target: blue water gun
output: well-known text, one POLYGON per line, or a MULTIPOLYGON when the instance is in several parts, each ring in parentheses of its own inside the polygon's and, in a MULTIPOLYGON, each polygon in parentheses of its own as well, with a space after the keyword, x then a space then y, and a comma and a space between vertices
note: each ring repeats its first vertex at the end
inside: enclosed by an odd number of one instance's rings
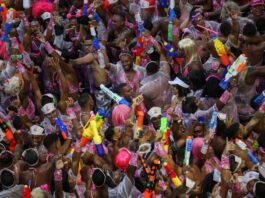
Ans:
POLYGON ((61 134, 64 140, 66 140, 68 137, 68 132, 67 127, 66 127, 61 119, 62 118, 56 118, 56 125, 59 129, 61 132, 61 134))
POLYGON ((265 90, 263 90, 263 91, 254 101, 255 104, 259 106, 260 106, 265 98, 265 90))
POLYGON ((84 0, 83 11, 83 15, 87 17, 88 15, 88 0, 84 0))
POLYGON ((188 166, 190 161, 190 157, 192 149, 192 136, 188 136, 186 140, 186 147, 185 152, 184 165, 188 166))
POLYGON ((209 131, 214 133, 216 128, 217 122, 217 117, 218 113, 217 112, 213 112, 209 125, 209 131))
POLYGON ((92 44, 93 46, 97 51, 100 50, 100 45, 99 40, 95 37, 93 40, 92 44))
POLYGON ((173 58, 177 58, 178 55, 176 51, 170 44, 171 43, 164 42, 163 46, 164 46, 166 51, 166 55, 173 58))
POLYGON ((162 8, 164 9, 168 7, 168 1, 166 0, 161 0, 159 1, 162 8))

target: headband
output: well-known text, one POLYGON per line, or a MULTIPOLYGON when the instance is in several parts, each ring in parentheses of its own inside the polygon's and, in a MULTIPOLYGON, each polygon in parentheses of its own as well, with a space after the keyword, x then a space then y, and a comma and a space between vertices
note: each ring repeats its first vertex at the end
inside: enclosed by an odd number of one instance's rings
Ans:
POLYGON ((200 15, 201 17, 201 13, 199 12, 198 11, 195 15, 191 16, 191 22, 194 22, 200 15))

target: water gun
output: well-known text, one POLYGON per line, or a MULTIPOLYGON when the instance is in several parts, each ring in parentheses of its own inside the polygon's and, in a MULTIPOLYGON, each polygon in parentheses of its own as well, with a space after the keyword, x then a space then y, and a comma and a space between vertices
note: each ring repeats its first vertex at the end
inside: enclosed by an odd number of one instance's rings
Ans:
POLYGON ((30 189, 28 185, 25 185, 23 189, 23 198, 31 198, 31 194, 30 189))
POLYGON ((12 152, 14 152, 16 146, 16 142, 14 137, 13 134, 13 133, 8 125, 1 119, 0 120, 0 128, 2 132, 1 139, 2 140, 3 140, 9 144, 9 150, 12 152))
POLYGON ((135 20, 137 23, 139 35, 142 36, 143 32, 144 34, 144 30, 143 21, 142 20, 139 12, 136 12, 135 15, 135 20))
POLYGON ((247 57, 243 54, 241 54, 234 62, 229 68, 224 78, 219 84, 219 85, 222 89, 226 89, 229 81, 231 78, 236 76, 244 69, 247 64, 247 57))
POLYGON ((134 134, 134 139, 139 139, 139 135, 140 131, 144 130, 143 129, 144 113, 143 111, 138 111, 137 114, 138 118, 137 116, 137 121, 136 128, 134 134))
POLYGON ((192 136, 188 136, 186 140, 186 147, 185 152, 184 165, 188 166, 190 161, 190 157, 192 149, 192 136))
POLYGON ((217 124, 217 117, 218 113, 217 112, 213 112, 209 125, 209 131, 213 133, 215 133, 216 128, 217 124))
POLYGON ((164 148, 166 152, 168 152, 169 144, 170 128, 168 128, 168 122, 167 118, 163 116, 160 121, 160 126, 159 130, 162 135, 162 140, 164 140, 165 141, 164 148))
POLYGON ((145 190, 143 194, 143 198, 151 198, 154 192, 156 181, 156 176, 155 178, 156 172, 160 164, 160 161, 156 159, 153 162, 153 164, 151 170, 150 169, 147 165, 142 157, 143 156, 139 156, 141 157, 141 161, 143 165, 145 171, 148 176, 148 180, 145 185, 145 190))
POLYGON ((140 13, 137 12, 135 15, 135 21, 137 22, 138 30, 139 33, 136 46, 133 50, 134 55, 136 58, 135 64, 136 63, 138 65, 140 64, 141 58, 140 60, 141 55, 144 51, 144 42, 143 35, 144 31, 143 22, 141 18, 140 13))
POLYGON ((2 41, 6 41, 8 37, 8 33, 9 34, 11 29, 13 25, 13 19, 17 18, 16 17, 16 10, 12 8, 10 8, 6 13, 2 13, 7 15, 3 18, 2 16, 2 19, 5 19, 1 22, 5 23, 4 28, 4 34, 1 39, 2 41))
POLYGON ((226 50, 223 44, 218 38, 218 36, 215 36, 214 40, 213 41, 215 49, 219 57, 221 62, 224 66, 228 66, 229 64, 229 58, 228 58, 226 50))
MULTIPOLYGON (((80 147, 82 148, 91 140, 92 140, 95 134, 95 130, 96 129, 92 128, 94 123, 93 123, 91 128, 91 123, 94 119, 95 122, 97 131, 101 130, 102 127, 104 122, 103 118, 98 112, 95 117, 93 114, 86 124, 83 129, 83 131, 80 143, 80 147)), ((97 140, 97 136, 96 138, 96 142, 98 142, 97 140)))
POLYGON ((56 121, 56 125, 59 129, 64 140, 66 140, 68 137, 68 132, 67 127, 66 127, 61 119, 62 118, 56 118, 55 123, 56 121))
POLYGON ((167 0, 161 0, 159 1, 162 8, 164 9, 168 7, 168 3, 167 0))
POLYGON ((83 9, 83 15, 87 17, 88 17, 88 0, 84 0, 83 9))
POLYGON ((241 149, 246 152, 247 155, 250 160, 255 166, 259 166, 259 162, 255 156, 253 154, 247 147, 247 146, 243 141, 239 139, 235 139, 235 142, 240 148, 241 149))
POLYGON ((265 98, 265 90, 263 90, 263 91, 254 101, 255 104, 259 106, 260 106, 265 98))
POLYGON ((172 182, 176 187, 177 188, 181 186, 182 184, 181 180, 179 179, 177 175, 173 170, 167 163, 167 162, 162 163, 164 164, 164 167, 172 182))
POLYGON ((170 44, 171 43, 164 42, 163 44, 163 48, 164 47, 166 51, 166 55, 173 58, 177 58, 177 54, 178 55, 176 51, 170 44))
POLYGON ((100 157, 104 156, 105 153, 104 152, 103 144, 102 143, 102 139, 98 132, 98 128, 96 122, 96 118, 94 121, 93 119, 90 123, 90 125, 93 135, 93 141, 96 147, 97 153, 100 157))
POLYGON ((7 14, 8 12, 8 10, 5 4, 2 3, 0 7, 0 11, 2 18, 2 23, 5 23, 7 14))
POLYGON ((130 103, 128 101, 121 97, 117 94, 113 92, 105 86, 102 84, 101 83, 100 88, 105 94, 106 94, 113 100, 118 104, 122 105, 120 104, 126 105, 130 107, 130 103))
POLYGON ((170 0, 169 11, 169 19, 168 30, 168 34, 167 38, 168 42, 172 42, 173 38, 172 34, 173 28, 173 23, 174 19, 176 16, 174 9, 175 5, 175 0, 170 0))

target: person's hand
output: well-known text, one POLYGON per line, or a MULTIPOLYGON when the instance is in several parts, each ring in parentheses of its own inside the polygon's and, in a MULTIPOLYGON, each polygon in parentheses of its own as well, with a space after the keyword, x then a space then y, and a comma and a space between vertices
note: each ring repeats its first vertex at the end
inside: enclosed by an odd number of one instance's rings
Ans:
POLYGON ((229 139, 226 139, 226 146, 223 153, 225 155, 229 155, 230 152, 235 150, 235 145, 231 142, 227 140, 229 139))
POLYGON ((59 69, 60 67, 60 61, 58 57, 54 58, 52 58, 49 60, 50 64, 50 66, 54 68, 55 69, 59 69))
POLYGON ((46 41, 45 37, 44 37, 43 33, 39 32, 37 34, 37 38, 41 43, 45 43, 46 41))
POLYGON ((230 91, 234 88, 237 87, 238 83, 238 78, 237 77, 234 77, 229 81, 228 85, 228 89, 227 87, 228 91, 230 91))
POLYGON ((143 95, 139 95, 133 99, 133 104, 131 104, 135 107, 141 104, 143 101, 144 100, 143 95))
POLYGON ((56 161, 55 164, 56 169, 59 170, 63 168, 64 167, 64 163, 62 159, 60 159, 56 161))

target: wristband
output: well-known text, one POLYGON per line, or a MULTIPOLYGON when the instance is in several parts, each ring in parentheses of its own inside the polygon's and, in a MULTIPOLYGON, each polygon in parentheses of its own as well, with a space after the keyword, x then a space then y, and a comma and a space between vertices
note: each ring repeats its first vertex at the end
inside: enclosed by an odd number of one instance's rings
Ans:
POLYGON ((63 177, 62 174, 62 170, 55 170, 54 175, 54 180, 57 181, 62 181, 63 177))
POLYGON ((44 47, 48 53, 48 54, 52 54, 54 52, 54 48, 51 46, 49 42, 45 42, 44 47))
POLYGON ((221 160, 221 167, 224 169, 229 170, 230 168, 230 164, 229 157, 226 155, 222 155, 221 160))
POLYGON ((77 118, 75 112, 74 108, 67 108, 67 110, 66 111, 70 118, 72 120, 77 118))
POLYGON ((227 103, 231 95, 231 93, 230 92, 226 90, 222 95, 219 100, 224 104, 228 104, 227 103))

